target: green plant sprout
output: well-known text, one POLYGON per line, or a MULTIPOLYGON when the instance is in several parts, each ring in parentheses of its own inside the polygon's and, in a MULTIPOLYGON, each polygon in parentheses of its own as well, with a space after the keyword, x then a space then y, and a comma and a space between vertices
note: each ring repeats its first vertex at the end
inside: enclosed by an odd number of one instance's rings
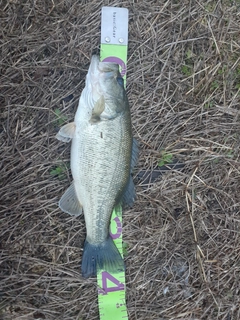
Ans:
POLYGON ((122 243, 123 255, 125 258, 128 254, 128 250, 129 246, 128 243, 124 242, 122 243))
POLYGON ((173 159, 173 155, 170 153, 165 152, 167 151, 162 151, 162 158, 159 160, 158 165, 160 167, 170 163, 172 163, 173 159))
POLYGON ((189 60, 193 57, 193 53, 189 48, 186 53, 186 59, 189 60))
POLYGON ((60 165, 51 170, 50 173, 52 176, 56 176, 59 177, 57 178, 61 180, 65 178, 66 176, 66 170, 71 166, 68 164, 64 165, 60 165))
POLYGON ((192 74, 192 67, 187 65, 182 65, 181 70, 184 75, 189 76, 192 74))
POLYGON ((64 122, 65 123, 67 121, 67 117, 62 114, 60 109, 56 108, 54 111, 55 115, 56 113, 57 118, 57 122, 58 126, 62 126, 64 122))
POLYGON ((214 104, 215 103, 211 100, 207 102, 204 106, 204 108, 209 109, 207 108, 211 108, 214 104))
POLYGON ((216 80, 214 80, 211 84, 210 89, 211 87, 211 91, 212 90, 219 88, 219 82, 216 80))

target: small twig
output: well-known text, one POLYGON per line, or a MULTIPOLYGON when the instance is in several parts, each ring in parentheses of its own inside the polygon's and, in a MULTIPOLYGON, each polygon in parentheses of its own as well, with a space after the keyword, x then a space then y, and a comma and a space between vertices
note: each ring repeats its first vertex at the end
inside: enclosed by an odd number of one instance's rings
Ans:
MULTIPOLYGON (((187 207, 191 223, 194 236, 194 240, 196 244, 196 250, 197 248, 196 254, 196 258, 199 264, 199 270, 200 270, 204 280, 204 282, 207 282, 207 280, 205 272, 202 261, 202 258, 205 258, 205 256, 198 242, 198 238, 197 233, 194 222, 193 216, 195 208, 194 197, 194 191, 192 187, 192 194, 190 195, 186 188, 186 196, 185 194, 186 199, 187 207), (189 200, 191 203, 191 211, 190 209, 189 200)), ((188 182, 187 187, 188 188, 194 177, 198 169, 198 167, 196 167, 188 182)))
POLYGON ((214 42, 215 43, 218 55, 220 55, 220 52, 216 39, 211 27, 209 20, 207 20, 208 26, 211 32, 214 42))

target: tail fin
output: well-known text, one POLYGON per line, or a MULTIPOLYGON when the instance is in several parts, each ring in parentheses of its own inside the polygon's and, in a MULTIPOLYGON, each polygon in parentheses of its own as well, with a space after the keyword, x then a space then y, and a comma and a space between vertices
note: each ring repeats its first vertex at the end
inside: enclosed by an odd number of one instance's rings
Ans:
POLYGON ((100 244, 96 245, 91 244, 85 239, 84 250, 82 260, 82 277, 87 278, 92 276, 96 276, 97 272, 97 268, 103 269, 111 272, 115 271, 120 271, 124 270, 124 264, 123 259, 120 254, 111 237, 109 236, 106 241, 100 244))

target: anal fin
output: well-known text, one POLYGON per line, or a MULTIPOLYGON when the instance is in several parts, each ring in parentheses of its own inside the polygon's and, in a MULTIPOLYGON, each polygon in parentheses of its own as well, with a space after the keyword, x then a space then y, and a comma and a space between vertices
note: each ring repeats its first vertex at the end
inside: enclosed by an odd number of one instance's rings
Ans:
POLYGON ((139 150, 138 141, 134 138, 133 137, 132 150, 131 165, 131 173, 133 169, 136 165, 138 158, 139 154, 139 150))
POLYGON ((77 197, 74 185, 74 183, 72 183, 62 196, 59 202, 59 206, 62 211, 68 213, 68 214, 77 216, 81 214, 82 212, 82 206, 79 201, 77 197))
POLYGON ((130 174, 128 183, 125 189, 125 191, 122 197, 122 202, 125 207, 126 205, 132 207, 136 198, 135 187, 133 181, 132 175, 131 174, 133 170, 136 165, 138 158, 139 153, 138 142, 134 137, 133 139, 132 146, 131 165, 131 172, 130 174))
POLYGON ((130 174, 129 180, 124 193, 122 199, 123 205, 126 205, 132 207, 134 203, 136 196, 135 189, 132 176, 130 174))

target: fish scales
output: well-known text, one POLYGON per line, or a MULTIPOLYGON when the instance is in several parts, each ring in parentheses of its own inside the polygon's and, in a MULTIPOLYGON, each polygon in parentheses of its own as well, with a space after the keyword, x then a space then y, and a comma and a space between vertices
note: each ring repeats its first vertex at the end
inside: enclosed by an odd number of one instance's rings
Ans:
POLYGON ((71 153, 71 167, 73 182, 60 199, 59 206, 63 211, 72 215, 80 215, 83 209, 87 232, 82 259, 82 275, 86 277, 95 276, 98 268, 114 271, 123 270, 124 266, 122 258, 109 234, 109 224, 113 207, 122 202, 129 205, 133 204, 135 197, 135 191, 131 175, 131 171, 137 159, 137 146, 132 136, 130 110, 122 79, 119 72, 119 68, 116 64, 100 62, 98 56, 93 56, 91 62, 86 79, 86 84, 80 97, 79 104, 74 121, 62 127, 57 135, 57 139, 67 142, 72 140, 71 153))
POLYGON ((81 138, 72 140, 71 157, 71 167, 79 199, 84 209, 84 213, 87 231, 87 241, 97 243, 103 242, 109 232, 109 222, 113 208, 122 192, 128 180, 130 171, 130 156, 132 141, 130 131, 126 130, 130 125, 128 112, 110 121, 106 124, 104 121, 94 125, 85 125, 79 121, 79 126, 81 128, 81 138), (75 158, 79 162, 77 166, 75 164, 75 158))

